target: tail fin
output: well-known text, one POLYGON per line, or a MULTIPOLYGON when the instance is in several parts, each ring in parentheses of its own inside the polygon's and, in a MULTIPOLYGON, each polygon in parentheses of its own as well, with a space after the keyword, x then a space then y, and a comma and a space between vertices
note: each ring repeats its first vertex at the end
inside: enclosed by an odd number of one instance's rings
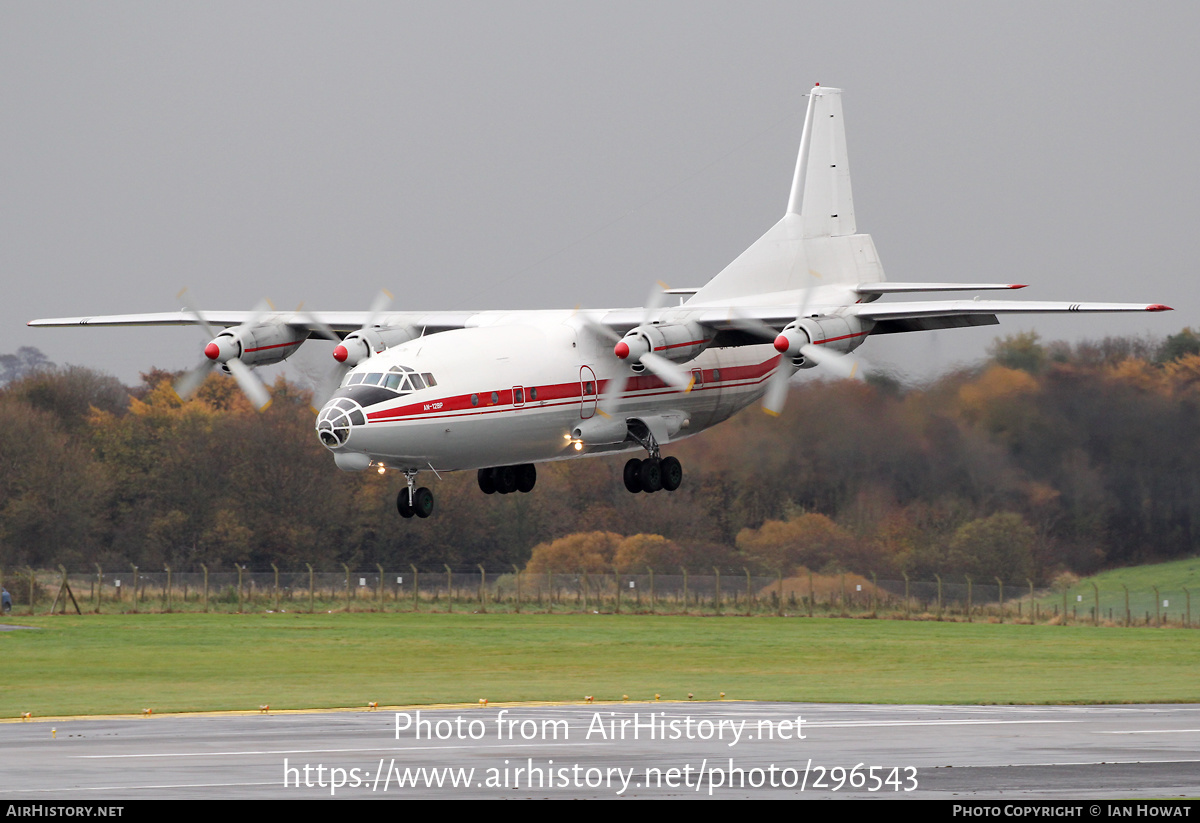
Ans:
POLYGON ((686 302, 695 304, 730 301, 756 294, 769 294, 813 287, 883 281, 883 272, 870 235, 857 235, 841 101, 841 90, 817 86, 810 92, 806 118, 787 210, 781 220, 686 302))
POLYGON ((804 238, 851 235, 856 234, 856 229, 841 101, 841 90, 816 86, 810 93, 807 114, 787 212, 800 215, 803 221, 804 238))

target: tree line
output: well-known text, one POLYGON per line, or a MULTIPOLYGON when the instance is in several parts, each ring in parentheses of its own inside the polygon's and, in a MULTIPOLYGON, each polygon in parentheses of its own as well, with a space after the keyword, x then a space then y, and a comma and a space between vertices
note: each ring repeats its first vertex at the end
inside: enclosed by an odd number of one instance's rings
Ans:
POLYGON ((751 408, 719 427, 665 448, 684 462, 684 485, 672 495, 630 495, 621 484, 622 456, 541 465, 537 490, 529 495, 482 495, 471 471, 436 479, 438 510, 425 522, 403 521, 394 511, 401 475, 339 472, 314 435, 310 392, 280 379, 272 388, 273 404, 261 415, 248 406, 230 379, 213 374, 191 402, 181 403, 170 385, 176 375, 152 368, 135 387, 82 367, 49 365, 34 349, 0 357, 6 382, 0 389, 0 566, 94 565, 174 568, 302 566, 465 566, 600 569, 653 566, 743 569, 772 574, 797 569, 922 576, 957 573, 1015 581, 1193 555, 1200 535, 1200 337, 1187 329, 1162 341, 1123 337, 1072 345, 1021 334, 997 340, 986 362, 913 387, 879 375, 864 382, 809 380, 795 387, 784 416, 772 419, 751 408))

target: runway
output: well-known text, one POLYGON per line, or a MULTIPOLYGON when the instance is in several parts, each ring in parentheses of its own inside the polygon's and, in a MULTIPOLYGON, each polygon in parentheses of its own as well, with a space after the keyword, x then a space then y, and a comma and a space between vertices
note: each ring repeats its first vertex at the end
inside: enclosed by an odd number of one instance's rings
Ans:
POLYGON ((1200 705, 1169 705, 944 707, 723 702, 421 709, 291 714, 91 719, 0 724, 0 800, 70 801, 139 799, 494 798, 897 798, 1043 800, 1195 797, 1200 795, 1200 705))

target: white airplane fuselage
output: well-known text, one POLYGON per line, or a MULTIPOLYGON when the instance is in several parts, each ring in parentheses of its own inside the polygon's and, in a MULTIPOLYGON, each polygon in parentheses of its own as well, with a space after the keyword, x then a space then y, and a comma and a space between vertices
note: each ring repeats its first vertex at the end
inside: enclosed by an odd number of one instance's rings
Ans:
POLYGON ((398 469, 451 471, 586 457, 643 448, 634 440, 595 444, 571 434, 588 420, 602 426, 606 417, 633 417, 670 420, 670 441, 694 434, 721 422, 762 396, 765 383, 781 360, 771 345, 708 349, 684 365, 696 381, 690 391, 672 387, 648 371, 639 373, 612 357, 612 344, 591 334, 571 311, 531 311, 492 316, 490 324, 422 337, 375 354, 350 371, 322 413, 346 399, 361 406, 361 415, 350 423, 347 439, 331 451, 340 455, 362 455, 358 464, 344 456, 338 463, 347 468, 366 468, 366 462, 398 469), (359 375, 387 374, 394 366, 433 376, 436 384, 402 395, 380 386, 348 385, 359 375), (612 380, 622 376, 626 381, 619 397, 604 395, 612 380))

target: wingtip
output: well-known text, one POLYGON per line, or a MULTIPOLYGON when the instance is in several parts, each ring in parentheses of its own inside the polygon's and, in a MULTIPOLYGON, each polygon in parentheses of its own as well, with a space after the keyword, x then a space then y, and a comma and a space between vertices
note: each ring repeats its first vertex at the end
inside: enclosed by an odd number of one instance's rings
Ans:
POLYGON ((1023 289, 1028 287, 1028 284, 1011 284, 1007 287, 1010 289, 1023 289))
POLYGON ((1149 312, 1153 312, 1172 311, 1174 308, 1163 304, 1153 304, 1148 306, 1144 309, 1149 312))
POLYGON ((763 407, 762 410, 764 413, 772 417, 780 417, 780 412, 769 408, 763 407))

